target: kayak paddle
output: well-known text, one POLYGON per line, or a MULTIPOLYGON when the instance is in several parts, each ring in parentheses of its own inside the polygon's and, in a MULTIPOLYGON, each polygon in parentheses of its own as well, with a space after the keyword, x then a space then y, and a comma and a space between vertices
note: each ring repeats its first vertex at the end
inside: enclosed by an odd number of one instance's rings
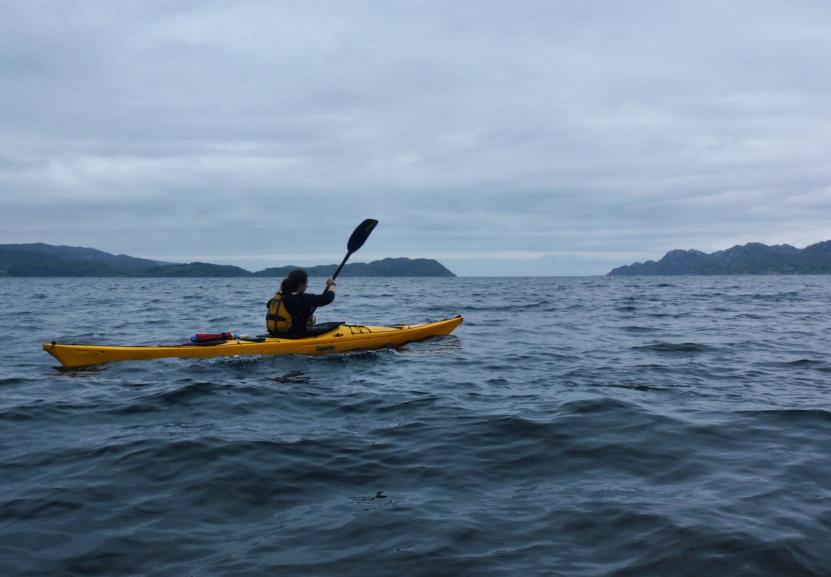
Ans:
POLYGON ((378 223, 378 220, 372 219, 366 219, 355 229, 349 239, 347 246, 347 253, 331 278, 335 279, 352 254, 360 249, 366 241, 371 233, 378 223))

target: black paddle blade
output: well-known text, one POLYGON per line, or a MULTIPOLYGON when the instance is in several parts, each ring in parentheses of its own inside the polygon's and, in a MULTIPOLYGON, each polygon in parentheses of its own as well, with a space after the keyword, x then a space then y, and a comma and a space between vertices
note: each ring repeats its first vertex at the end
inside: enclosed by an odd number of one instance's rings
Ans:
POLYGON ((378 220, 372 219, 366 219, 356 228, 349 239, 347 247, 348 252, 351 253, 355 252, 360 249, 378 223, 378 220))

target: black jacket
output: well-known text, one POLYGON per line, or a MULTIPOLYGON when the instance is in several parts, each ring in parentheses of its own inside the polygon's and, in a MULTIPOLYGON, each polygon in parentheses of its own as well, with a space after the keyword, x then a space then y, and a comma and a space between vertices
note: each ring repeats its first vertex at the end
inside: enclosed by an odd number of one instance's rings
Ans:
POLYGON ((294 293, 283 296, 283 302, 286 309, 292 318, 292 327, 286 336, 289 338, 301 338, 306 330, 309 319, 312 317, 315 308, 325 306, 331 303, 335 297, 335 293, 327 289, 322 295, 306 293, 294 293))

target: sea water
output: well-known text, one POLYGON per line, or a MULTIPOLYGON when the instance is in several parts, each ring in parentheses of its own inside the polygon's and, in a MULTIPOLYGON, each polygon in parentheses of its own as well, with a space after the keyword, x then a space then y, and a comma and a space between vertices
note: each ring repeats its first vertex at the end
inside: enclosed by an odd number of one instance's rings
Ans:
POLYGON ((414 323, 464 314, 465 322, 453 335, 392 349, 327 357, 254 357, 126 362, 79 370, 63 370, 39 345, 49 341, 112 344, 178 344, 197 332, 263 333, 265 305, 278 279, 0 279, 0 317, 5 334, 0 352, 0 575, 301 576, 357 575, 508 576, 831 575, 831 276, 725 277, 340 279, 335 303, 318 311, 318 320, 379 324, 414 323))

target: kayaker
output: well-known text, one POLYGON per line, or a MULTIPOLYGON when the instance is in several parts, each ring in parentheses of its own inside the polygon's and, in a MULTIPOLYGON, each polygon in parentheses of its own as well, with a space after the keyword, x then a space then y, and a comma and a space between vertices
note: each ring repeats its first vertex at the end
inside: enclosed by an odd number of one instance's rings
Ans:
POLYGON ((286 338, 301 338, 307 335, 307 331, 315 324, 314 309, 325 306, 334 301, 336 284, 331 277, 326 280, 326 289, 322 295, 305 293, 308 287, 308 275, 303 269, 297 269, 290 272, 288 276, 281 283, 280 288, 268 303, 266 322, 267 329, 271 335, 286 338))

